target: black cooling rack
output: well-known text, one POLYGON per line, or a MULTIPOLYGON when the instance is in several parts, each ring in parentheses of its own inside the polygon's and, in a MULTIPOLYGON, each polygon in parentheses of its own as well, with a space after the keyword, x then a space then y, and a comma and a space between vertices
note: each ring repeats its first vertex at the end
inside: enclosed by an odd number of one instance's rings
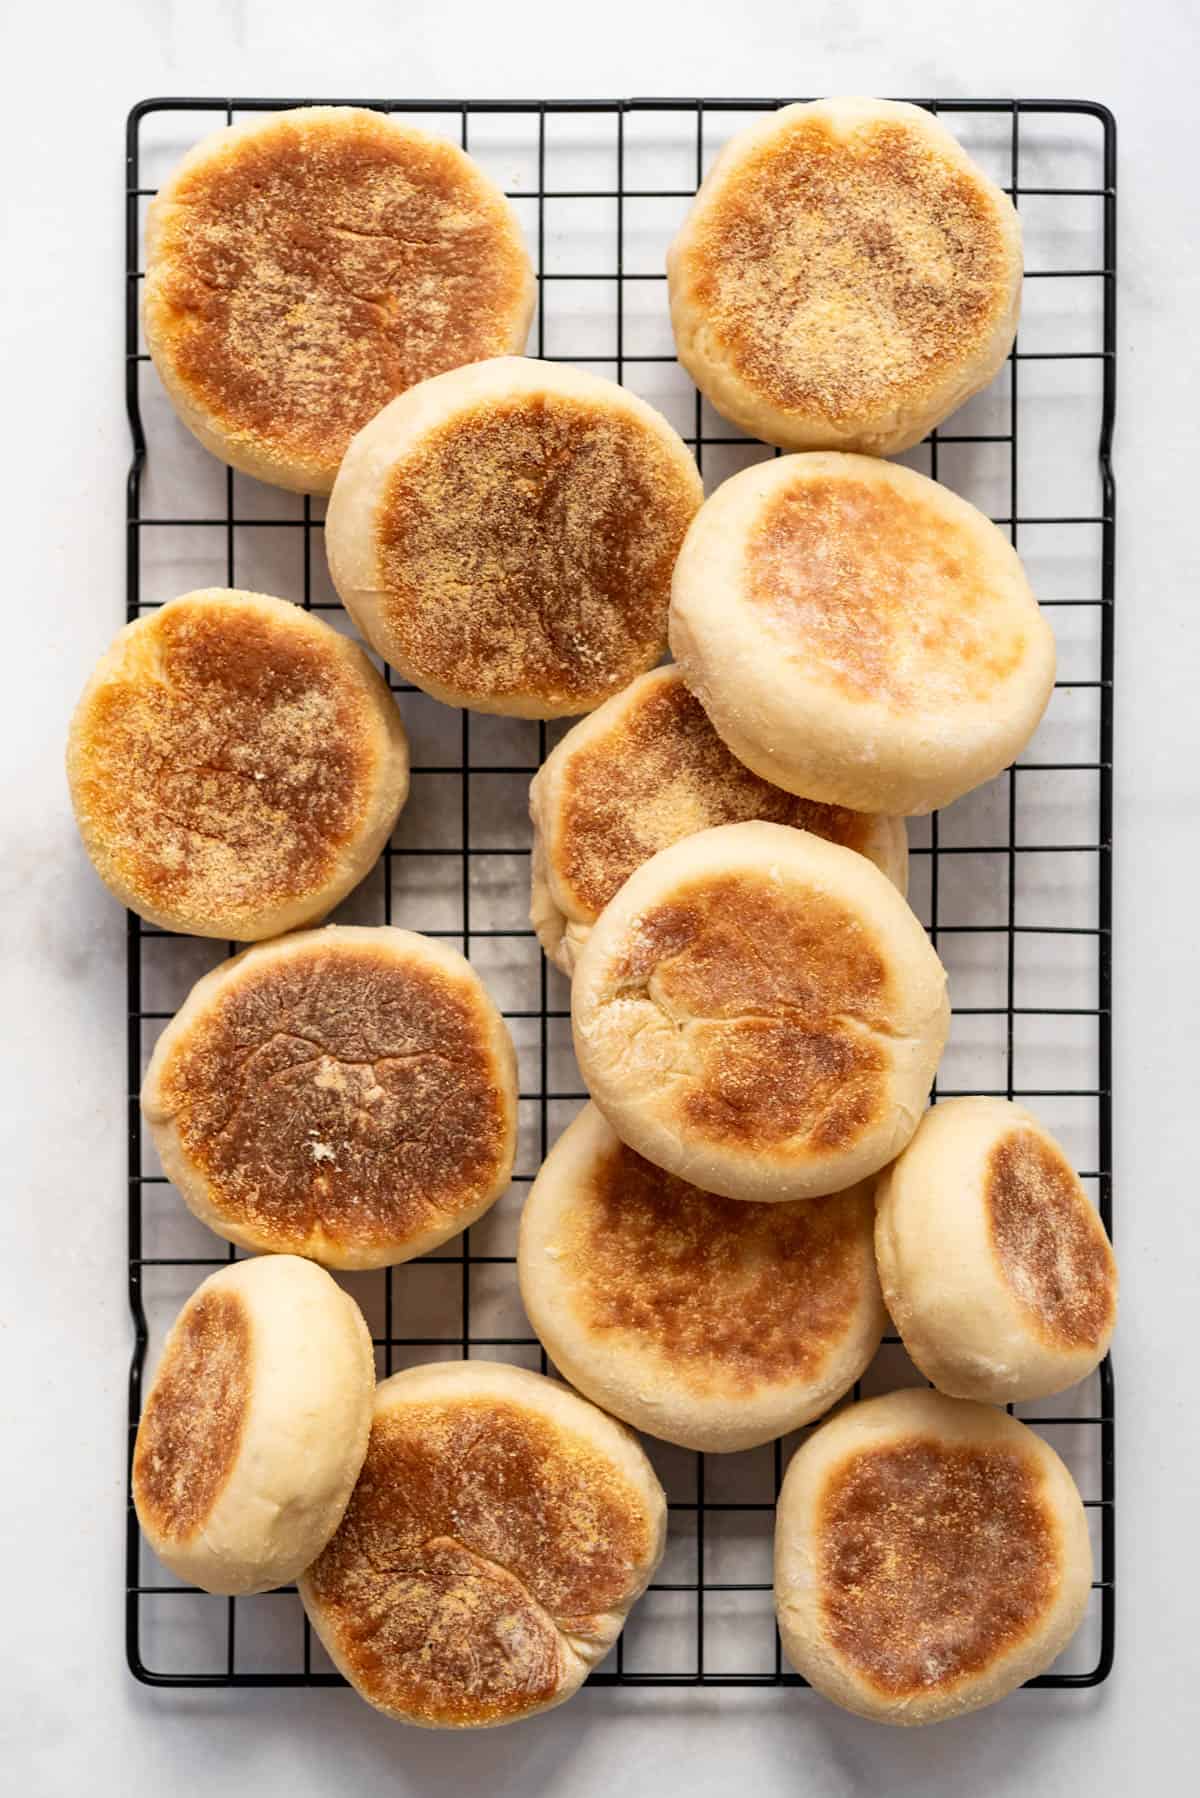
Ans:
MULTIPOLYGON (((951 991, 989 1002, 954 1005, 965 1059, 944 1062, 941 1092, 990 1090, 1025 1100, 1088 1143, 1081 1169, 1111 1232, 1111 901, 1114 494, 1110 457, 1115 391, 1116 138, 1111 113, 1082 100, 920 100, 949 121, 1012 195, 1051 265, 1030 253, 1021 339, 989 395, 965 408, 907 459, 976 499, 1018 543, 1059 631, 1065 730, 1050 730, 1061 754, 1022 761, 991 786, 965 829, 956 808, 913 829, 913 899, 951 971, 951 991), (1092 474, 1096 503, 1042 510, 1056 461, 1092 474), (1056 442, 1066 401, 1084 404, 1087 440, 1056 442), (1074 259, 1081 207, 1088 212, 1093 252, 1074 259), (1046 1053, 1069 1072, 1045 1082, 1046 1053), (961 910, 971 875, 982 901, 961 910), (1062 306, 1033 304, 1045 292, 1062 294, 1062 306)), ((663 322, 662 262, 643 259, 637 245, 645 218, 685 207, 717 142, 784 99, 669 99, 614 101, 349 101, 419 118, 484 157, 521 211, 539 272, 541 302, 529 353, 599 367, 665 405, 653 382, 673 383, 677 422, 711 483, 758 453, 683 385, 663 322), (577 220, 584 261, 558 254, 577 220), (560 337, 573 316, 587 341, 560 337), (647 325, 646 295, 661 316, 647 325)), ((409 808, 379 870, 354 899, 356 921, 401 922, 460 943, 492 981, 499 954, 525 983, 505 1012, 521 1046, 525 1168, 514 1179, 519 1194, 582 1091, 565 1064, 566 988, 541 957, 523 916, 529 845, 512 804, 559 732, 541 724, 495 749, 494 721, 441 712, 428 756, 414 740, 413 792, 442 793, 441 803, 409 808), (416 910, 435 864, 443 887, 431 918, 416 910), (422 817, 437 818, 436 841, 419 841, 422 817), (497 896, 518 888, 506 914, 497 896)), ((321 503, 270 493, 207 463, 204 501, 178 482, 165 509, 147 501, 147 477, 185 434, 168 419, 158 432, 145 415, 155 381, 138 329, 142 213, 158 173, 149 139, 165 135, 176 157, 201 134, 241 116, 314 102, 300 99, 155 98, 135 106, 127 123, 126 393, 133 446, 127 501, 127 619, 192 585, 247 582, 244 536, 278 532, 297 547, 292 583, 269 589, 337 615, 323 572, 321 503), (193 550, 163 554, 163 544, 199 544, 206 580, 192 579, 193 550)), ((591 1685, 804 1685, 783 1663, 771 1608, 768 1529, 788 1446, 710 1458, 647 1444, 669 1489, 671 1540, 664 1568, 591 1685)), ((177 1585, 143 1545, 130 1503, 127 1516, 126 1645, 129 1668, 142 1683, 163 1686, 342 1685, 303 1621, 294 1588, 252 1599, 218 1600, 177 1585)), ((131 1455, 154 1314, 234 1253, 197 1227, 190 1241, 163 1235, 162 1217, 182 1212, 143 1143, 137 1093, 151 1040, 199 972, 195 944, 129 917, 128 928, 129 1297, 136 1334, 128 1392, 131 1455), (153 1003, 166 969, 170 1008, 153 1003)), ((383 1373, 430 1356, 481 1354, 546 1366, 528 1326, 489 1325, 478 1281, 504 1278, 514 1259, 479 1226, 417 1262, 357 1279, 383 1373), (437 1279, 437 1302, 413 1306, 414 1279, 437 1279), (408 1314, 445 1326, 407 1333, 408 1314)), ((1063 1449, 1070 1442, 1093 1529, 1097 1574, 1083 1660, 1029 1682, 1039 1688, 1097 1686, 1112 1669, 1115 1613, 1113 1381, 1107 1360, 1087 1389, 1019 1412, 1063 1449)), ((409 721, 426 700, 392 677, 409 721)), ((897 1383, 886 1369, 861 1383, 869 1390, 897 1383)))

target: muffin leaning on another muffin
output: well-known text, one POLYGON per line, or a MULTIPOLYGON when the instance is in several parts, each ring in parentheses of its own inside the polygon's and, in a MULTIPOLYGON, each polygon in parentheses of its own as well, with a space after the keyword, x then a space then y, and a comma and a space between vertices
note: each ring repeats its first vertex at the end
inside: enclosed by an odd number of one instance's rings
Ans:
POLYGON ((366 1454, 375 1381, 371 1336, 356 1305, 327 1274, 307 1260, 281 1255, 235 1262, 208 1277, 185 1304, 169 1333, 143 1407, 132 1463, 132 1495, 144 1536, 159 1558, 181 1578, 219 1594, 259 1593, 290 1582, 319 1554, 340 1522, 366 1454))
POLYGON ((735 757, 718 736, 676 666, 650 670, 569 731, 545 761, 529 787, 533 827, 531 918, 545 952, 569 975, 597 917, 631 872, 657 851, 704 828, 756 818, 806 829, 867 855, 903 893, 907 887, 908 857, 904 821, 895 817, 864 814, 803 799, 762 780, 735 757))
POLYGON ((545 719, 589 711, 659 660, 664 650, 671 574, 684 533, 704 497, 699 472, 687 446, 657 411, 616 383, 557 364, 506 356, 425 381, 395 401, 360 431, 348 450, 329 505, 325 535, 334 585, 363 635, 386 660, 437 700, 485 712, 545 719))
POLYGON ((1003 1098, 971 1097, 942 1101, 926 1115, 906 1151, 879 1177, 875 1249, 889 1310, 914 1364, 940 1389, 954 1396, 1005 1403, 1059 1392, 1090 1375, 1105 1354, 1116 1320, 1118 1270, 1102 1221, 1062 1149, 1031 1113, 1003 1098))
POLYGON ((594 1101, 618 1135, 646 1159, 706 1191, 741 1200, 784 1201, 843 1191, 893 1159, 915 1131, 945 1041, 949 1020, 944 969, 919 922, 897 890, 865 857, 806 832, 756 820, 702 831, 659 852, 630 876, 595 924, 575 970, 572 991, 573 1034, 579 1066, 594 1101))
POLYGON ((924 813, 946 804, 998 773, 1022 750, 1045 711, 1055 678, 1055 641, 1011 545, 994 524, 958 495, 907 468, 856 455, 819 452, 760 462, 729 479, 709 498, 689 529, 673 577, 669 640, 685 680, 732 752, 764 779, 813 799, 868 811, 924 813))

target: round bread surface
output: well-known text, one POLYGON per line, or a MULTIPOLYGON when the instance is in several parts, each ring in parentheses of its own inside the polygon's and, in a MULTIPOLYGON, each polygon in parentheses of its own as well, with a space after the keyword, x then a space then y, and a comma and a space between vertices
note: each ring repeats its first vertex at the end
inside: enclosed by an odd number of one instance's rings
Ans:
POLYGON ((357 1305, 319 1267, 293 1256, 275 1256, 235 1262, 206 1279, 187 1302, 169 1333, 146 1397, 132 1460, 132 1493, 142 1531, 158 1558, 179 1577, 217 1594, 263 1592, 292 1580, 320 1553, 340 1521, 366 1454, 375 1383, 372 1341, 357 1305))
POLYGON ((916 1129, 948 1030, 945 972, 922 928, 892 883, 863 856, 803 831, 756 820, 700 832, 660 852, 634 872, 598 919, 576 967, 572 995, 575 1054, 591 1096, 621 1139, 657 1165, 702 1189, 731 1198, 784 1201, 841 1192, 894 1158, 916 1129))
POLYGON ((997 527, 960 496, 910 469, 860 456, 820 452, 765 461, 732 477, 708 500, 690 528, 674 573, 670 621, 671 646, 685 680, 734 754, 764 779, 813 799, 869 812, 923 813, 944 805, 1001 771, 1021 752, 1044 713, 1055 679, 1054 637, 1032 594, 1016 553, 997 527))
POLYGON ((250 942, 323 917, 368 873, 386 842, 408 793, 408 749, 400 715, 385 683, 361 648, 297 605, 236 589, 191 592, 125 627, 101 659, 79 701, 71 725, 67 763, 72 801, 83 842, 100 876, 122 902, 152 924, 197 935, 250 942))
POLYGON ((877 1349, 885 1322, 872 1250, 873 1200, 868 1182, 839 1195, 789 1204, 749 1206, 702 1192, 647 1162, 622 1143, 590 1104, 559 1139, 533 1184, 522 1214, 517 1273, 527 1314, 555 1365, 579 1390, 616 1416, 662 1439, 707 1452, 739 1451, 773 1439, 821 1415, 854 1384, 877 1349))
POLYGON ((365 1466, 341 1528, 299 1584, 306 1612, 333 1661, 365 1700, 396 1719, 430 1727, 463 1728, 512 1723, 570 1697, 617 1638, 629 1607, 644 1589, 662 1555, 667 1512, 663 1492, 642 1450, 629 1432, 562 1385, 520 1368, 476 1360, 412 1368, 379 1385, 365 1466))
POLYGON ((1117 1265, 1100 1217, 1061 1148, 1032 1114, 1003 1098, 973 1097, 942 1101, 926 1115, 907 1149, 879 1179, 876 1242, 880 1273, 892 1317, 914 1363, 938 1388, 955 1396, 1004 1403, 1060 1392, 1091 1374, 1106 1352, 1117 1316, 1117 1265))
POLYGON ((573 728, 551 753, 530 786, 530 808, 534 826, 531 917, 546 953, 569 975, 596 918, 632 871, 661 848, 707 827, 757 818, 805 829, 868 855, 903 893, 907 884, 907 840, 903 819, 868 815, 803 799, 761 780, 731 754, 673 665, 649 671, 573 728))
POLYGON ((1042 1438, 1003 1411, 921 1389, 900 1391, 847 1408, 815 1431, 792 1458, 777 1503, 774 1597, 787 1659, 823 1696, 875 1721, 911 1726, 944 1720, 994 1702, 1049 1667, 1081 1623, 1091 1590, 1092 1560, 1084 1508, 1070 1472, 1042 1438))
POLYGON ((454 145, 379 113, 351 107, 307 107, 221 128, 191 150, 156 196, 147 214, 144 326, 153 361, 182 420, 209 450, 239 470, 294 491, 328 493, 350 438, 399 392, 450 367, 523 349, 537 293, 516 215, 498 188, 454 145))
POLYGON ((589 711, 662 657, 671 574, 684 533, 704 497, 698 469, 682 440, 652 407, 612 382, 556 364, 501 357, 430 380, 392 403, 357 435, 347 454, 330 503, 325 534, 334 586, 362 632, 384 658, 434 698, 488 712, 545 718, 589 711))
POLYGON ((165 1171, 197 1216, 219 1234, 246 1247, 302 1254, 333 1268, 367 1268, 407 1261, 475 1222, 508 1185, 516 1146, 516 1063, 508 1030, 471 965, 446 945, 392 927, 329 927, 265 943, 220 966, 198 983, 155 1047, 142 1090, 142 1107, 165 1171))
POLYGON ((858 98, 839 98, 785 107, 736 136, 717 158, 667 256, 669 294, 678 358, 717 409, 749 433, 791 450, 835 448, 890 455, 909 447, 994 377, 1013 344, 1019 308, 1022 268, 1021 225, 1011 201, 977 167, 941 123, 912 105, 858 98))

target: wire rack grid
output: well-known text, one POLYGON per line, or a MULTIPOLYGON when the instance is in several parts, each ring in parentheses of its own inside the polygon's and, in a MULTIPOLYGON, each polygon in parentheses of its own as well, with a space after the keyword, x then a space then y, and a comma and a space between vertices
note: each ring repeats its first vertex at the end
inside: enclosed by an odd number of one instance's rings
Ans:
MULTIPOLYGON (((912 901, 950 970, 955 1025, 934 1097, 984 1090, 1029 1101, 1069 1147, 1111 1232, 1111 918, 1116 172, 1115 122, 1103 106, 1079 100, 925 100, 1013 197, 1026 225, 1027 279, 1020 340, 998 380, 904 459, 977 502, 1010 533, 1058 630, 1061 673, 1046 721, 1016 768, 912 831, 912 901)), ((336 915, 357 922, 397 922, 459 944, 488 981, 514 1032, 521 1069, 521 1143, 513 1191, 463 1237, 401 1268, 344 1278, 371 1322, 380 1373, 434 1357, 481 1355, 547 1368, 519 1304, 513 1267, 518 1204, 549 1144, 585 1098, 570 1050, 567 984, 543 960, 528 924, 527 783, 562 728, 451 712, 390 675, 413 741, 412 797, 377 870, 336 915)), ((501 181, 523 220, 541 292, 529 353, 597 368, 657 403, 693 447, 708 487, 771 451, 740 436, 702 401, 676 363, 667 320, 662 251, 722 141, 784 99, 670 99, 614 101, 360 101, 455 138, 501 181)), ((197 138, 226 121, 310 100, 161 98, 136 105, 127 125, 126 382, 133 451, 127 502, 128 620, 195 585, 247 585, 297 600, 347 629, 323 566, 321 502, 277 493, 217 465, 189 440, 160 395, 138 326, 142 219, 156 182, 197 138)), ((804 1685, 783 1663, 771 1605, 769 1532, 791 1439, 745 1455, 707 1457, 646 1442, 668 1491, 671 1528, 664 1566, 591 1685, 804 1685)), ((147 1362, 176 1308, 204 1274, 234 1256, 185 1214, 143 1138, 137 1095, 152 1042, 196 978, 237 947, 172 936, 128 917, 128 1292, 136 1332, 128 1395, 131 1456, 147 1362)), ((293 1588, 251 1599, 218 1600, 178 1584, 145 1545, 127 1505, 126 1652, 134 1677, 155 1686, 323 1686, 344 1684, 311 1634, 293 1588)), ((1086 1502, 1098 1570, 1090 1615, 1072 1651, 1032 1686, 1086 1688, 1104 1681, 1114 1660, 1114 1387, 1108 1361, 1087 1384, 1019 1412, 1069 1460, 1086 1502)), ((854 1396, 919 1381, 891 1335, 854 1396)))

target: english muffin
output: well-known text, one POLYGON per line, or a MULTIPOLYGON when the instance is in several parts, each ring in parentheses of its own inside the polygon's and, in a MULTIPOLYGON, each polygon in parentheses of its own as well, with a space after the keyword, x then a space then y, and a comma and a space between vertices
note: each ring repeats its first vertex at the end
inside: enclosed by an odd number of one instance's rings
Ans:
POLYGON ((1042 717, 1055 680, 1055 640, 1008 539, 966 500, 910 469, 859 456, 817 453, 775 459, 741 471, 711 495, 687 534, 673 580, 669 639, 684 679, 733 753, 764 779, 815 800, 870 812, 924 813, 946 804, 998 773, 1021 752, 1042 717))
POLYGON ((697 833, 660 852, 634 872, 600 916, 577 964, 571 995, 577 1061, 592 1097, 620 1138, 654 1164, 705 1191, 743 1200, 786 1201, 843 1191, 893 1159, 915 1131, 947 1035, 946 973, 915 916, 887 878, 863 856, 803 831, 754 820, 697 833))
POLYGON ((791 1459, 777 1505, 774 1594, 783 1647, 791 1664, 823 1695, 857 1714, 894 1725, 940 1722, 992 1703, 1050 1666, 1083 1620, 1093 1574, 1085 1511, 1068 1469, 1042 1438, 1004 1411, 922 1390, 904 1390, 849 1407, 815 1431, 791 1459))
POLYGON ((907 840, 903 819, 868 815, 799 798, 759 778, 734 757, 711 726, 704 711, 673 665, 647 672, 571 729, 552 752, 530 785, 530 809, 534 827, 531 918, 546 954, 568 975, 599 913, 634 869, 663 847, 707 827, 756 818, 803 828, 865 854, 904 892, 907 884, 907 840))
POLYGON ((340 1521, 366 1454, 375 1385, 372 1340, 357 1306, 319 1267, 289 1255, 234 1262, 202 1281, 173 1324, 145 1400, 132 1463, 132 1495, 143 1533, 159 1559, 179 1577, 216 1594, 262 1592, 290 1582, 322 1551, 340 1521))
POLYGON ((330 502, 325 534, 334 586, 364 636, 385 659, 436 699, 486 712, 545 718, 589 711, 661 658, 666 645, 666 618, 672 568, 686 529, 704 497, 699 472, 683 441, 652 407, 614 383, 558 364, 500 357, 426 381, 385 408, 351 443, 330 502))
POLYGON ((143 316, 147 345, 164 386, 185 425, 221 460, 259 479, 299 492, 328 493, 349 439, 388 401, 422 379, 461 364, 523 349, 536 300, 535 281, 516 215, 499 190, 458 147, 377 112, 351 107, 304 107, 221 128, 196 145, 160 189, 147 214, 143 316))
POLYGON ((154 925, 202 936, 251 941, 289 930, 324 916, 369 872, 389 836, 408 793, 408 749, 400 716, 386 684, 359 647, 301 608, 279 599, 235 590, 207 589, 188 594, 125 627, 99 662, 73 714, 66 764, 73 806, 85 847, 100 877, 121 902, 154 925))
POLYGON ((929 1111, 906 1149, 879 1178, 876 1235, 878 1263, 889 1309, 913 1362, 939 1389, 954 1396, 1001 1403, 1041 1397, 1072 1386, 1093 1371, 1106 1352, 1116 1319, 1118 1270, 1103 1224, 1061 1147, 1031 1113, 1003 1098, 971 1097, 944 1101, 929 1111))
POLYGON ((785 107, 735 136, 715 161, 667 257, 670 306, 679 359, 715 407, 748 433, 791 450, 832 448, 892 455, 912 445, 994 377, 1013 344, 1020 302, 1022 254, 1020 222, 1012 204, 935 118, 912 105, 861 98, 838 98, 785 107))
POLYGON ((464 1728, 508 1724, 569 1698, 616 1640, 630 1606, 645 1588, 662 1554, 666 1522, 665 1495, 633 1435, 568 1389, 535 1373, 475 1359, 408 1369, 379 1385, 364 1469, 339 1532, 299 1582, 305 1610, 332 1660, 365 1700, 395 1719, 428 1727, 464 1728))
POLYGON ((869 1182, 828 1197, 787 1204, 747 1205, 708 1194, 650 1164, 620 1141, 592 1104, 560 1136, 533 1184, 521 1216, 518 1270, 524 1309, 562 1376, 604 1409, 653 1436, 704 1452, 729 1452, 767 1442, 820 1416, 850 1389, 876 1352, 885 1322, 872 1243, 873 1205, 869 1182))
POLYGON ((369 1268, 406 1261, 452 1236, 477 1219, 508 1185, 516 1148, 516 1064, 508 1029, 472 967, 455 949, 399 928, 334 927, 294 934, 246 952, 205 975, 158 1040, 142 1087, 142 1109, 165 1171, 197 1217, 220 1235, 247 1248, 305 1255, 331 1268, 369 1268))

